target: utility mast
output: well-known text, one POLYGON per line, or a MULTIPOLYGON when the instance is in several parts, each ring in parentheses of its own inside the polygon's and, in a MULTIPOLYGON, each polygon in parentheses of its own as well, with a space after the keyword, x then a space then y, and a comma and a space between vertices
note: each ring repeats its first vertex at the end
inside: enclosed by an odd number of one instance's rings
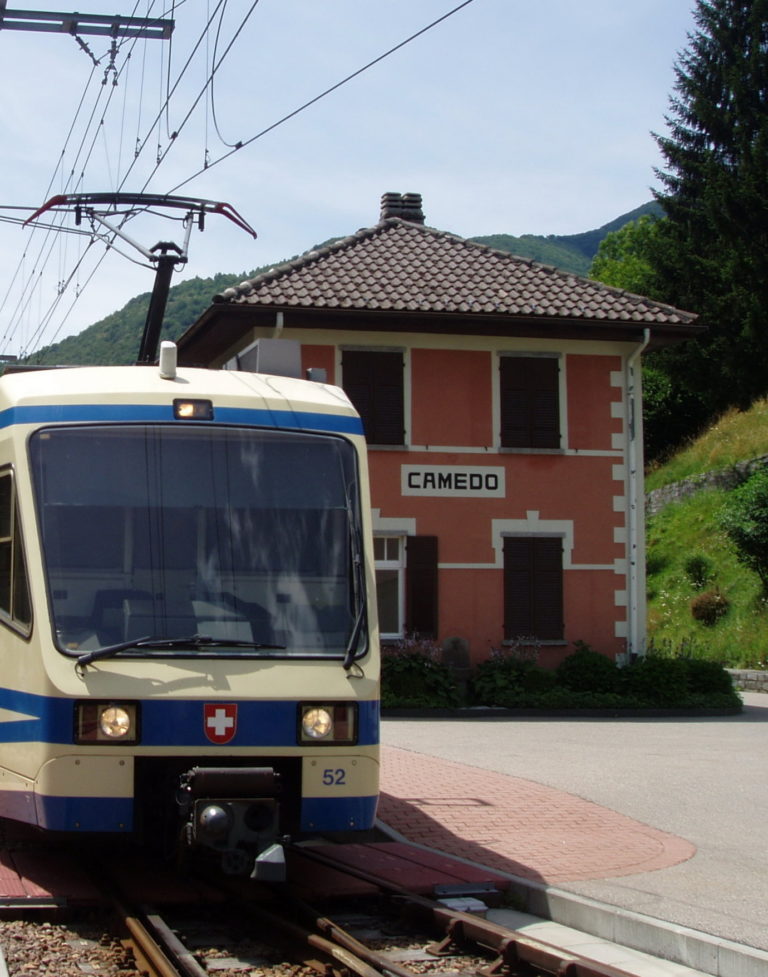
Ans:
POLYGON ((174 25, 174 20, 158 18, 124 17, 117 15, 94 15, 75 12, 71 13, 7 9, 7 0, 0 0, 0 29, 23 31, 65 33, 76 37, 80 35, 99 35, 113 38, 124 37, 131 37, 166 40, 170 38, 174 25))
POLYGON ((189 239, 193 223, 203 230, 207 213, 224 216, 255 239, 257 233, 230 204, 198 198, 173 196, 161 194, 107 192, 55 195, 25 221, 25 226, 36 221, 43 214, 52 210, 74 210, 77 225, 85 218, 91 222, 93 239, 101 239, 111 248, 115 237, 122 239, 141 254, 155 270, 155 279, 137 360, 137 364, 150 364, 155 360, 174 267, 186 264, 189 239), (136 213, 158 208, 173 208, 187 211, 184 219, 185 237, 183 247, 166 240, 148 249, 129 237, 122 228, 114 223, 118 208, 128 208, 128 213, 136 213), (98 232, 97 227, 105 228, 106 234, 98 232))

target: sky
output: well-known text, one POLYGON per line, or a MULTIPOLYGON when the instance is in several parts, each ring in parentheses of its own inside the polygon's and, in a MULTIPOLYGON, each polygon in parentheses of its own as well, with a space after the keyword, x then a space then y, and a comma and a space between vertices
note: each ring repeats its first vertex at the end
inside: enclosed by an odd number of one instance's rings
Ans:
MULTIPOLYGON (((256 239, 216 214, 190 236, 187 265, 173 279, 252 271, 377 222, 383 192, 420 192, 427 224, 466 237, 497 233, 570 234, 596 228, 650 200, 661 160, 652 132, 665 133, 676 60, 694 27, 691 0, 474 0, 279 126, 274 124, 460 5, 460 0, 78 0, 72 6, 16 0, 14 10, 50 10, 174 18, 171 41, 121 39, 112 60, 109 38, 0 29, 0 354, 23 355, 85 328, 153 286, 154 270, 130 244, 108 249, 106 240, 92 239, 87 220, 76 235, 71 212, 53 214, 57 232, 18 223, 53 194, 109 191, 171 193, 227 202, 257 231, 256 239)), ((144 212, 127 222, 123 230, 146 251, 161 241, 184 242, 181 223, 144 212)))

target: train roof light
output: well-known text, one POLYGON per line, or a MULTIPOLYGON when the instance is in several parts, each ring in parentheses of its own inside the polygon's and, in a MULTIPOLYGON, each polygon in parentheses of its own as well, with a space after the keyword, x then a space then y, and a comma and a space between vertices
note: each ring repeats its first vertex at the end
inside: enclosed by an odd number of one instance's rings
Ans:
POLYGON ((182 399, 178 398, 173 400, 174 417, 178 420, 213 420, 214 415, 212 402, 210 400, 198 399, 182 399))

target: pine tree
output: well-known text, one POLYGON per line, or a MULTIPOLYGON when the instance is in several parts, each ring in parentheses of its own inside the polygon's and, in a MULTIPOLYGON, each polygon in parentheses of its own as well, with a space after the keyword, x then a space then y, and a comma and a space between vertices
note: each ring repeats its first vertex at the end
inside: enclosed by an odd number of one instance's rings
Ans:
POLYGON ((729 405, 747 406, 753 399, 768 392, 768 0, 697 0, 694 12, 696 27, 676 66, 676 81, 668 118, 669 135, 656 137, 667 167, 657 173, 664 189, 656 195, 669 219, 661 221, 653 257, 655 279, 668 302, 699 313, 708 330, 703 338, 654 355, 653 365, 667 373, 676 391, 686 394, 692 429, 729 405))

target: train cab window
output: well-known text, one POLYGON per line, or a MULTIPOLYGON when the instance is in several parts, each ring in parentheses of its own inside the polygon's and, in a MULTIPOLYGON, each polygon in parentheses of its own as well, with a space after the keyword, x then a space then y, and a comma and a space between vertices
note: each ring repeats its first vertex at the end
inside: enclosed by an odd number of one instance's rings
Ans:
POLYGON ((139 641, 132 654, 250 655, 345 658, 365 596, 361 575, 358 479, 354 446, 344 438, 290 431, 167 425, 80 426, 42 429, 30 441, 32 471, 54 627, 62 651, 74 653, 139 641), (144 639, 167 642, 161 649, 144 639))
POLYGON ((0 619, 13 625, 24 632, 28 632, 31 624, 31 608, 24 555, 20 534, 20 528, 13 473, 9 470, 0 474, 0 619))

